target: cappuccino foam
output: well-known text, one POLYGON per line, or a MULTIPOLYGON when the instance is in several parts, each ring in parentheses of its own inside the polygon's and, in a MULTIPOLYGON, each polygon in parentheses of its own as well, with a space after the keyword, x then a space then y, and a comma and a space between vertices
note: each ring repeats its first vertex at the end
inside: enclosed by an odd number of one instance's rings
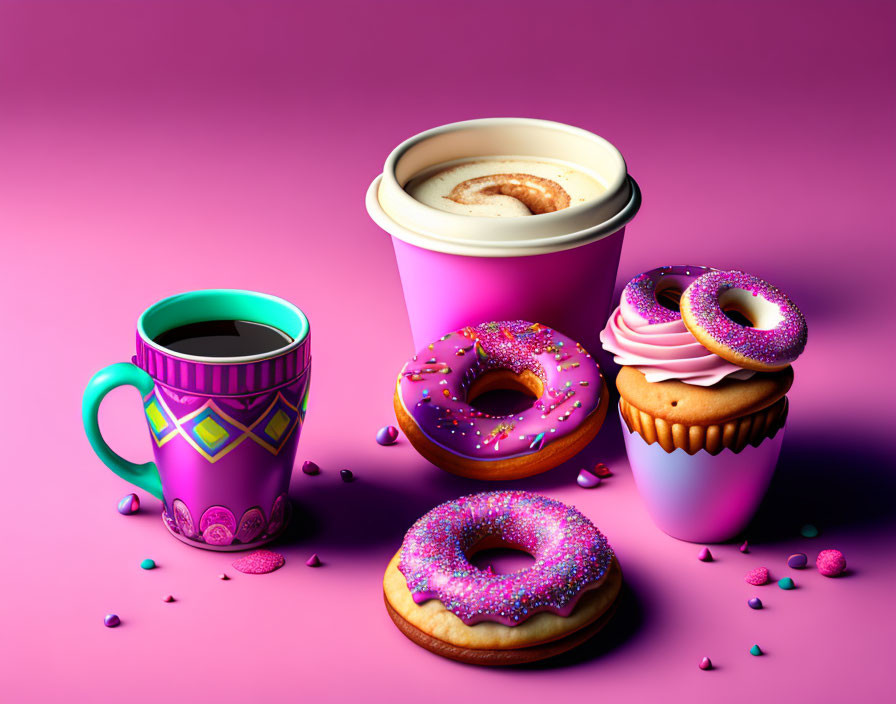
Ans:
POLYGON ((580 167, 562 161, 528 157, 501 156, 452 161, 431 167, 414 176, 405 186, 406 192, 421 203, 446 212, 478 217, 515 217, 553 212, 586 202, 604 193, 606 189, 594 176, 583 171, 580 167))

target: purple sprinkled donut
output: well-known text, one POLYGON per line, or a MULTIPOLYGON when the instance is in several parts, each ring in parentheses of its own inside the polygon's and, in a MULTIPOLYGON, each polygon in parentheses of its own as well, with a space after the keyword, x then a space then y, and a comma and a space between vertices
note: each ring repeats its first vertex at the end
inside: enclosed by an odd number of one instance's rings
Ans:
POLYGON ((439 599, 445 607, 468 625, 487 620, 514 627, 543 610, 568 617, 581 595, 604 577, 615 556, 606 539, 588 518, 575 509, 557 501, 526 491, 496 491, 466 496, 440 505, 418 520, 406 534, 401 550, 398 568, 404 576, 415 602, 420 604, 430 599, 439 599), (536 560, 531 567, 511 574, 498 574, 475 567, 466 556, 480 543, 508 545, 529 552, 536 560))
POLYGON ((603 385, 598 365, 581 345, 548 326, 519 320, 488 322, 449 333, 420 351, 401 369, 396 389, 396 407, 402 429, 419 451, 416 429, 426 442, 447 451, 462 461, 474 465, 529 456, 528 462, 546 446, 572 436, 587 421, 602 422, 594 412, 601 406, 603 385), (530 409, 506 415, 496 415, 479 410, 471 404, 478 383, 491 372, 509 373, 532 380, 537 399, 530 409))
POLYGON ((637 276, 626 285, 621 296, 620 304, 636 314, 648 324, 653 325, 680 320, 681 316, 676 303, 685 289, 700 276, 710 271, 710 268, 699 266, 664 266, 643 273, 637 276))
POLYGON ((687 328, 703 346, 726 360, 743 367, 759 371, 769 371, 783 368, 791 364, 802 352, 807 342, 807 325, 802 312, 784 293, 769 283, 755 276, 737 271, 711 271, 699 277, 684 292, 681 298, 681 317, 687 328))

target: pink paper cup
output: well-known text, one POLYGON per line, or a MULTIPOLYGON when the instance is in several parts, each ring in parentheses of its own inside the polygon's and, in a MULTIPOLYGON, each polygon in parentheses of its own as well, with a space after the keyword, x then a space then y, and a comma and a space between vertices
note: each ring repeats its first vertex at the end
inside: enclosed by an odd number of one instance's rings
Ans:
POLYGON ((641 194, 617 148, 602 138, 579 128, 548 121, 517 118, 496 118, 455 123, 424 132, 402 143, 387 159, 384 172, 374 180, 367 192, 366 205, 371 218, 392 237, 415 347, 421 348, 451 330, 490 320, 523 319, 546 324, 564 332, 594 353, 601 351, 598 336, 609 314, 625 228, 640 208, 641 194), (521 155, 563 160, 577 164, 607 186, 604 195, 591 201, 552 213, 516 218, 484 218, 445 213, 414 200, 403 187, 414 175, 431 166, 456 159, 491 155, 521 155))
POLYGON ((733 538, 746 528, 759 506, 771 482, 780 453, 784 431, 782 427, 773 437, 765 439, 758 447, 748 446, 738 453, 725 449, 715 456, 703 450, 689 456, 682 448, 667 453, 659 443, 647 444, 639 433, 629 430, 620 414, 627 455, 638 491, 654 523, 668 535, 684 541, 700 543, 719 543, 733 538))

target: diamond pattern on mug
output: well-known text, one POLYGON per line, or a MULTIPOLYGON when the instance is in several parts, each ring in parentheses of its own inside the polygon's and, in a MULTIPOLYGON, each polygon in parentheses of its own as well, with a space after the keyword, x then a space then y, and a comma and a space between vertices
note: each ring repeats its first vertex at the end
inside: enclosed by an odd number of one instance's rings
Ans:
POLYGON ((211 401, 196 412, 182 418, 179 422, 183 435, 191 445, 208 459, 213 462, 222 457, 239 444, 246 436, 246 428, 226 414, 211 401))
POLYGON ((144 410, 147 418, 151 433, 156 443, 160 446, 173 437, 177 432, 177 424, 164 404, 160 399, 156 397, 154 390, 144 401, 144 410))
POLYGON ((250 428, 250 434, 253 439, 274 454, 278 454, 299 423, 299 410, 287 402, 279 392, 276 398, 259 419, 250 428))

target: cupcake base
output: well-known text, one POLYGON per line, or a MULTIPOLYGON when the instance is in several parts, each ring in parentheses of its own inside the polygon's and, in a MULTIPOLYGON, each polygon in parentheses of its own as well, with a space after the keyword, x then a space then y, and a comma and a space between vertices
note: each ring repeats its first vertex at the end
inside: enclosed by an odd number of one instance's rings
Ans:
POLYGON ((658 443, 648 444, 638 432, 629 430, 620 410, 626 450, 637 488, 655 524, 670 536, 689 542, 714 543, 729 540, 745 529, 757 510, 771 481, 779 457, 784 431, 783 426, 756 446, 748 445, 738 452, 726 448, 714 455, 703 449, 691 455, 679 448, 669 453, 658 443))

